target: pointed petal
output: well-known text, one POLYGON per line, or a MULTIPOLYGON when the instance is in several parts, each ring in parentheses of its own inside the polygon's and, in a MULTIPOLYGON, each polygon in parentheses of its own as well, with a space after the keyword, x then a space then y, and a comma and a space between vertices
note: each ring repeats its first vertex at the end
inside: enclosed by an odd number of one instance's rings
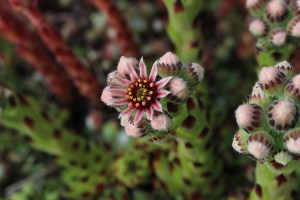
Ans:
POLYGON ((140 109, 139 109, 136 114, 134 120, 134 124, 136 124, 141 120, 143 116, 144 110, 140 109))
POLYGON ((147 69, 143 59, 142 57, 139 64, 140 76, 141 79, 146 79, 147 77, 147 69))
POLYGON ((130 86, 131 82, 129 80, 119 77, 114 77, 115 82, 121 85, 122 86, 127 87, 128 83, 130 86))
POLYGON ((149 80, 150 82, 154 82, 156 78, 158 72, 157 65, 157 60, 153 65, 149 76, 149 80))
POLYGON ((135 80, 139 79, 139 78, 133 66, 127 62, 126 61, 127 64, 129 73, 131 80, 135 79, 135 80))
POLYGON ((111 94, 112 96, 117 97, 124 97, 125 96, 124 89, 108 89, 108 90, 111 94))
POLYGON ((162 106, 158 100, 155 100, 154 104, 152 104, 153 109, 158 110, 156 111, 162 112, 162 106))
POLYGON ((170 92, 166 90, 161 90, 157 92, 157 98, 163 98, 167 96, 167 95, 171 93, 172 92, 170 92))
POLYGON ((166 84, 167 86, 167 83, 174 77, 167 77, 165 78, 164 78, 159 81, 155 83, 155 87, 156 85, 158 89, 159 89, 165 86, 166 84))
POLYGON ((124 98, 120 99, 118 99, 113 101, 113 105, 118 106, 124 105, 128 104, 128 99, 124 98))
POLYGON ((151 108, 147 108, 146 110, 147 118, 148 120, 152 120, 153 118, 153 109, 151 108))
POLYGON ((119 114, 119 118, 123 117, 123 116, 131 114, 135 109, 134 107, 129 107, 124 110, 119 114))

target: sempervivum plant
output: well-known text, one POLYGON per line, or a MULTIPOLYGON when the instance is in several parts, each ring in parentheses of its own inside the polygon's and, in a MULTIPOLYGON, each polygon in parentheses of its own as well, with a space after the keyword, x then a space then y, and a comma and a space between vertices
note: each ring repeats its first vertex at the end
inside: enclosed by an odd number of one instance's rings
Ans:
MULTIPOLYGON (((102 94, 102 101, 108 105, 114 107, 120 112, 121 124, 124 128, 127 136, 145 138, 149 141, 155 143, 159 142, 164 144, 159 147, 166 152, 154 154, 153 163, 153 169, 155 174, 170 193, 176 195, 182 195, 188 199, 193 199, 203 197, 210 199, 218 197, 223 190, 222 179, 219 178, 222 170, 222 165, 219 159, 214 159, 215 146, 210 144, 211 128, 207 118, 207 111, 201 97, 201 90, 200 83, 203 78, 203 69, 199 64, 193 63, 182 63, 175 54, 168 52, 160 58, 153 64, 152 68, 147 70, 146 66, 142 60, 138 63, 135 59, 122 57, 118 65, 117 70, 108 75, 108 85, 104 90, 102 94), (214 187, 214 193, 210 193, 211 187, 214 187), (146 71, 150 71, 149 77, 146 71), (166 138, 167 136, 168 140, 162 140, 166 138)), ((135 159, 132 157, 128 159, 119 159, 115 168, 121 174, 117 177, 131 188, 133 183, 123 176, 124 172, 132 171, 129 167, 135 159)), ((141 163, 136 168, 142 171, 146 170, 147 163, 141 163)), ((143 177, 134 175, 133 179, 141 181, 143 177)))
POLYGON ((296 74, 292 66, 288 62, 284 61, 272 66, 264 67, 260 70, 257 83, 255 84, 247 102, 239 106, 236 111, 236 119, 239 129, 234 137, 232 145, 235 150, 240 153, 247 154, 258 161, 256 172, 256 185, 250 197, 254 199, 258 197, 264 199, 290 199, 293 186, 294 176, 293 172, 297 164, 300 153, 300 122, 299 118, 300 94, 300 75, 296 74))
POLYGON ((256 46, 258 51, 257 60, 261 66, 266 65, 270 65, 274 64, 274 60, 281 59, 288 59, 292 53, 298 46, 299 39, 300 35, 300 15, 299 17, 300 9, 300 0, 293 0, 289 1, 285 0, 246 0, 246 6, 253 18, 249 25, 249 31, 257 38, 257 42, 256 46))
POLYGON ((199 65, 189 63, 184 66, 175 54, 168 52, 153 64, 148 75, 146 66, 142 58, 139 62, 134 58, 121 57, 116 70, 108 75, 108 85, 102 93, 101 100, 109 106, 116 108, 120 112, 121 124, 125 129, 128 136, 137 137, 147 136, 150 140, 155 138, 155 141, 163 139, 165 134, 170 131, 175 129, 180 123, 174 125, 167 107, 162 107, 166 99, 184 103, 203 77, 203 68, 199 65), (158 78, 158 72, 160 76, 158 78))

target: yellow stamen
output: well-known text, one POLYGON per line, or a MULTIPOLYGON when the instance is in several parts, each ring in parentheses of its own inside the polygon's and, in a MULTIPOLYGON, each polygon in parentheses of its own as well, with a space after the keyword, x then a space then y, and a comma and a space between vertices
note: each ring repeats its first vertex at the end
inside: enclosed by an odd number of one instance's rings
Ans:
POLYGON ((142 81, 145 83, 147 83, 147 80, 142 81))
POLYGON ((136 102, 136 98, 133 98, 133 101, 136 102))
POLYGON ((141 98, 137 98, 137 101, 141 101, 141 98))
POLYGON ((142 87, 142 84, 139 84, 139 87, 142 87))
POLYGON ((138 82, 141 82, 140 78, 139 80, 138 78, 138 82))
POLYGON ((131 90, 131 88, 126 89, 130 92, 131 90))

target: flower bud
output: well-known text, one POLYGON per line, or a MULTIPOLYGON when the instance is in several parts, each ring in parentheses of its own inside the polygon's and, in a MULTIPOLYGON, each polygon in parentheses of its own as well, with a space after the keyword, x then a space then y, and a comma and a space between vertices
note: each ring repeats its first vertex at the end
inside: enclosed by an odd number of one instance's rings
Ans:
POLYGON ((250 23, 249 27, 249 31, 255 36, 260 36, 264 35, 267 31, 267 27, 266 23, 259 19, 256 19, 250 23))
POLYGON ((289 152, 300 155, 300 130, 298 129, 294 130, 293 130, 286 134, 283 139, 285 143, 286 148, 289 152))
POLYGON ((298 100, 300 100, 300 75, 297 75, 295 76, 286 83, 285 89, 285 93, 289 96, 293 97, 298 100))
POLYGON ((280 164, 284 166, 286 166, 292 159, 292 157, 288 152, 284 151, 279 151, 281 152, 277 152, 274 156, 275 161, 280 164))
POLYGON ((204 76, 204 70, 202 66, 198 64, 194 63, 188 63, 185 68, 186 73, 188 77, 187 77, 189 85, 194 86, 201 82, 204 76))
POLYGON ((137 68, 138 64, 138 61, 134 58, 130 57, 126 57, 122 56, 119 61, 117 68, 117 72, 121 74, 122 76, 129 75, 130 73, 128 65, 132 66, 133 68, 137 68))
POLYGON ((300 16, 298 16, 294 18, 289 22, 288 28, 287 28, 290 35, 296 37, 300 37, 300 16))
POLYGON ((262 109, 260 106, 253 104, 242 104, 244 105, 240 105, 235 112, 236 119, 238 126, 248 132, 251 132, 255 130, 261 126, 262 114, 262 109))
POLYGON ((236 152, 237 151, 239 153, 244 153, 248 150, 245 149, 247 148, 246 143, 247 137, 248 139, 248 134, 241 129, 239 129, 235 134, 233 139, 232 146, 236 152))
POLYGON ((287 130, 291 128, 295 127, 297 119, 298 119, 299 115, 297 106, 292 102, 289 100, 280 100, 276 101, 270 106, 268 110, 268 114, 269 124, 274 128, 279 131, 283 130, 287 130))
POLYGON ((293 0, 291 1, 292 9, 296 15, 300 14, 300 0, 293 0))
POLYGON ((169 90, 171 93, 171 95, 177 99, 182 100, 186 99, 189 91, 188 90, 187 83, 182 78, 176 77, 174 77, 170 80, 169 85, 169 90))
POLYGON ((283 61, 281 62, 276 64, 275 67, 285 74, 287 78, 289 78, 295 75, 295 70, 287 61, 283 61))
POLYGON ((125 123, 125 131, 128 136, 135 137, 140 137, 146 134, 146 130, 145 123, 143 119, 137 123, 135 124, 133 123, 134 119, 133 121, 133 116, 129 118, 127 123, 125 123))
POLYGON ((272 140, 268 135, 259 133, 258 134, 252 135, 249 137, 247 142, 248 144, 247 149, 250 154, 255 158, 259 160, 267 158, 269 155, 273 144, 272 140))
POLYGON ((266 96, 266 95, 262 89, 261 89, 259 81, 258 83, 257 81, 255 85, 254 85, 252 89, 252 93, 249 96, 249 103, 260 104, 266 102, 268 100, 266 96))
POLYGON ((277 90, 281 89, 283 83, 285 79, 285 77, 284 73, 283 73, 276 68, 274 67, 263 67, 260 72, 259 75, 259 81, 261 84, 261 88, 268 94, 274 94, 277 90))
POLYGON ((170 126, 171 126, 172 122, 169 116, 168 116, 164 113, 160 113, 162 114, 159 114, 153 117, 153 120, 151 122, 151 126, 154 130, 163 131, 167 131, 170 126))
POLYGON ((246 5, 247 9, 252 10, 257 10, 261 8, 263 4, 263 1, 265 0, 246 0, 246 5))
POLYGON ((276 28, 271 31, 269 35, 269 39, 272 44, 276 46, 281 46, 285 44, 286 40, 286 36, 287 36, 285 31, 279 28, 276 28))
POLYGON ((270 0, 266 7, 266 15, 269 20, 273 22, 278 21, 282 21, 287 15, 287 2, 286 4, 285 0, 270 0))
POLYGON ((158 72, 160 76, 165 77, 174 75, 178 74, 178 73, 181 69, 182 68, 182 64, 177 55, 171 52, 168 52, 162 56, 157 62, 158 72))

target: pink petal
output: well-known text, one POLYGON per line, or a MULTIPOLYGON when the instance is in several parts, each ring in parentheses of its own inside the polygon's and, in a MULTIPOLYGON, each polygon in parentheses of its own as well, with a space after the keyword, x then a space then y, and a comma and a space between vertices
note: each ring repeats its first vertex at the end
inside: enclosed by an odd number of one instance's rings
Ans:
POLYGON ((161 90, 157 92, 157 98, 163 98, 167 96, 170 92, 166 90, 161 90))
POLYGON ((153 109, 158 110, 156 111, 162 112, 162 106, 158 100, 155 100, 154 104, 152 104, 153 109))
POLYGON ((140 78, 142 79, 146 79, 147 77, 147 69, 145 64, 143 60, 143 58, 141 58, 139 65, 140 74, 140 78))
POLYGON ((129 107, 124 110, 119 114, 119 118, 123 117, 123 116, 131 114, 135 109, 134 107, 129 107))
POLYGON ((111 94, 112 96, 117 97, 124 97, 125 96, 124 91, 124 89, 108 89, 108 90, 111 94))
POLYGON ((148 120, 152 120, 153 118, 153 109, 151 107, 146 109, 147 118, 148 120))
POLYGON ((167 86, 167 83, 174 77, 167 77, 165 78, 164 78, 159 81, 155 83, 155 85, 157 88, 158 89, 159 89, 165 86, 166 84, 167 86))
POLYGON ((114 77, 116 83, 117 83, 125 87, 127 87, 127 84, 129 84, 130 86, 131 82, 126 79, 119 77, 114 77))
POLYGON ((118 99, 113 101, 113 105, 118 106, 124 105, 128 104, 128 99, 124 98, 120 99, 118 99))
POLYGON ((131 80, 135 79, 135 80, 139 79, 139 78, 133 66, 131 65, 127 62, 128 69, 131 80))
POLYGON ((139 109, 136 114, 134 120, 134 124, 136 124, 142 119, 144 110, 140 109, 139 109))
POLYGON ((157 60, 153 65, 149 76, 149 80, 150 82, 154 82, 156 78, 158 70, 157 67, 157 60))

